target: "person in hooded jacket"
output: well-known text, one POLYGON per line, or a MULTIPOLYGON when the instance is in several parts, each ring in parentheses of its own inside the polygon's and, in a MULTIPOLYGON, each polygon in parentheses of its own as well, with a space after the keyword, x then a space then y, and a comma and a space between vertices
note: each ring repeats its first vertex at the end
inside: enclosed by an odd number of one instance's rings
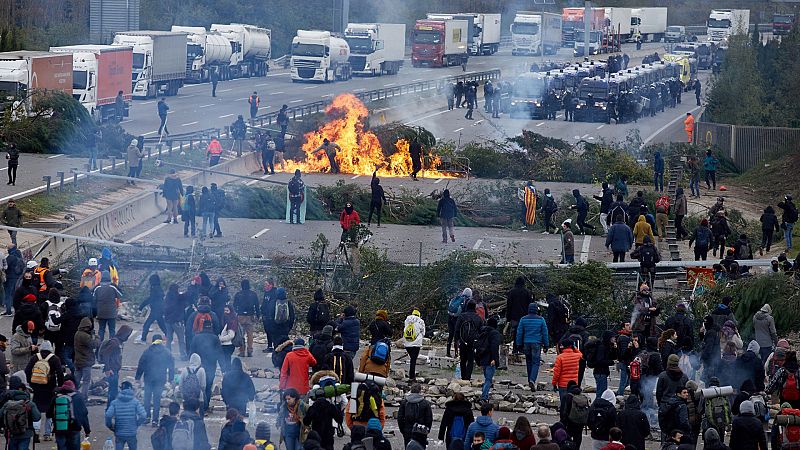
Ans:
POLYGON ((745 379, 741 384, 736 395, 731 403, 731 416, 738 416, 740 413, 740 407, 743 402, 750 399, 752 395, 756 395, 759 392, 751 379, 745 379))
POLYGON ((342 335, 344 349, 352 359, 357 352, 359 347, 360 326, 360 322, 356 315, 356 308, 350 305, 349 305, 344 308, 344 316, 339 318, 336 322, 336 330, 342 335))
POLYGON ((127 341, 134 330, 128 325, 122 325, 117 331, 116 335, 111 338, 98 349, 98 358, 104 364, 103 371, 109 386, 107 405, 118 396, 119 376, 122 366, 122 357, 123 343, 127 341))
POLYGON ((447 243, 448 232, 452 242, 455 242, 454 228, 455 226, 454 220, 458 213, 458 210, 455 202, 453 198, 451 198, 449 189, 444 189, 442 196, 437 205, 437 210, 436 214, 439 218, 442 232, 442 243, 447 243))
POLYGON ((493 411, 493 405, 489 403, 484 403, 480 409, 481 415, 472 423, 467 427, 467 431, 464 442, 464 450, 471 450, 473 437, 478 431, 484 433, 486 441, 495 442, 499 427, 492 419, 493 411))
POLYGON ((724 325, 728 320, 738 326, 738 322, 730 306, 733 299, 731 296, 725 296, 719 304, 714 308, 710 314, 716 326, 721 330, 724 325))
MULTIPOLYGON (((593 376, 596 382, 596 388, 598 392, 604 392, 608 387, 608 379, 610 375, 610 366, 614 364, 615 360, 618 359, 618 350, 617 339, 613 331, 607 330, 603 332, 601 339, 598 342, 595 357, 593 363, 593 376)), ((587 355, 583 355, 585 360, 587 355)))
POLYGON ((289 335, 294 326, 296 319, 296 309, 293 301, 288 299, 286 289, 282 287, 275 289, 275 302, 270 305, 271 308, 266 311, 270 318, 270 325, 273 336, 279 342, 289 339, 289 335), (281 305, 286 302, 288 309, 288 315, 285 319, 276 317, 276 312, 279 304, 281 305), (279 320, 283 320, 281 323, 279 320))
POLYGON ((226 413, 226 419, 227 421, 221 430, 217 450, 240 450, 246 445, 252 442, 252 438, 246 429, 246 425, 241 415, 239 410, 229 407, 226 413))
MULTIPOLYGON (((63 384, 64 378, 61 360, 53 353, 53 348, 49 341, 42 341, 39 348, 39 351, 32 356, 25 370, 25 374, 33 392, 33 401, 40 411, 46 411, 49 407, 55 396, 55 389, 63 384), (50 368, 50 372, 46 384, 38 384, 33 376, 33 368, 38 360, 46 360, 50 368)), ((51 441, 51 435, 52 417, 46 417, 39 431, 44 430, 44 441, 51 441)))
POLYGON ((679 360, 678 356, 674 354, 670 354, 667 359, 666 368, 658 377, 656 388, 656 400, 659 405, 667 396, 679 393, 681 389, 685 387, 688 381, 688 377, 683 373, 679 367, 679 360))
POLYGON ((80 448, 80 432, 82 428, 86 436, 90 435, 91 429, 85 397, 77 393, 74 383, 70 380, 65 380, 61 387, 55 389, 55 396, 47 410, 46 417, 56 418, 56 403, 55 399, 59 396, 68 396, 70 399, 72 419, 68 421, 67 430, 54 430, 55 439, 59 449, 67 449, 72 450, 80 448))
POLYGON ((68 297, 64 302, 64 307, 61 317, 61 328, 60 333, 62 337, 62 353, 60 356, 62 360, 70 369, 74 373, 76 369, 74 361, 75 357, 74 337, 78 331, 82 319, 90 315, 82 313, 79 303, 74 298, 68 297))
POLYGON ((379 419, 375 418, 371 418, 368 422, 365 437, 368 438, 372 438, 373 448, 376 450, 392 450, 391 444, 382 433, 382 426, 379 419))
POLYGON ((740 378, 736 379, 734 386, 739 386, 744 379, 752 379, 754 383, 757 392, 761 392, 765 390, 765 373, 763 364, 758 354, 760 348, 756 340, 751 340, 747 347, 746 351, 742 355, 737 358, 735 365, 735 372, 740 378))
MULTIPOLYGON (((519 276, 515 281, 515 286, 506 293, 506 319, 511 325, 511 333, 516 338, 519 321, 528 313, 528 305, 534 302, 533 294, 525 287, 525 277, 519 276)), ((514 338, 513 351, 516 355, 521 352, 521 348, 514 338)))
POLYGON ((573 423, 569 418, 573 403, 573 397, 577 396, 582 394, 582 390, 575 380, 570 380, 566 386, 564 395, 560 398, 559 409, 560 422, 564 425, 567 432, 579 449, 581 447, 584 424, 573 423))
POLYGON ((495 373, 500 360, 499 349, 502 342, 502 337, 498 329, 497 317, 491 317, 487 320, 487 324, 480 330, 481 334, 486 334, 487 349, 481 354, 476 354, 477 363, 483 369, 484 377, 481 398, 482 401, 488 401, 490 391, 495 373))
POLYGON ((688 205, 687 198, 682 187, 678 187, 676 190, 675 209, 675 215, 676 237, 677 240, 682 240, 690 235, 685 228, 683 222, 684 217, 688 214, 688 205))
POLYGON ((542 350, 546 351, 549 346, 549 335, 546 321, 539 315, 537 303, 530 303, 528 306, 528 314, 520 319, 515 336, 514 342, 516 346, 523 349, 526 360, 528 383, 532 390, 535 391, 541 359, 542 350))
POLYGON ((178 341, 178 349, 180 357, 183 361, 188 358, 188 350, 186 345, 185 334, 184 314, 188 306, 185 301, 185 296, 180 294, 178 285, 175 283, 171 283, 166 294, 164 304, 164 318, 166 329, 165 338, 166 336, 166 348, 172 353, 172 347, 173 337, 176 337, 178 341))
POLYGON ((234 295, 233 302, 233 308, 238 320, 238 324, 245 333, 246 340, 240 349, 240 355, 246 351, 248 357, 252 357, 253 349, 253 338, 256 325, 258 323, 259 307, 258 296, 251 288, 249 279, 241 279, 241 290, 234 295))
POLYGON ((721 439, 717 430, 713 427, 707 429, 704 433, 703 437, 704 441, 704 450, 731 450, 721 439))
POLYGON ((20 371, 25 369, 33 354, 38 351, 38 346, 32 342, 31 332, 34 328, 29 321, 27 325, 17 325, 14 333, 11 338, 9 347, 11 356, 10 363, 10 367, 12 372, 20 371))
POLYGON ((219 277, 210 291, 208 295, 211 301, 211 308, 218 318, 222 318, 224 305, 228 304, 231 300, 227 284, 223 277, 219 277))
POLYGON ((377 226, 380 228, 382 212, 382 208, 384 204, 389 205, 385 195, 383 187, 380 185, 380 181, 377 175, 377 171, 373 171, 372 178, 370 186, 371 188, 371 199, 368 220, 368 227, 371 223, 373 211, 377 211, 377 226))
POLYGON ((657 332, 657 318, 661 310, 651 293, 651 287, 646 283, 642 283, 634 300, 634 307, 632 325, 633 333, 639 336, 640 341, 650 337, 655 337, 657 332))
POLYGON ((404 322, 404 346, 409 356, 410 364, 408 378, 413 381, 416 377, 416 365, 426 331, 425 322, 422 320, 420 310, 414 309, 411 314, 407 316, 404 322), (411 330, 410 335, 406 335, 406 330, 411 330))
POLYGON ((166 382, 174 379, 175 373, 175 369, 174 360, 170 352, 164 347, 161 335, 154 334, 152 338, 152 343, 143 353, 139 359, 135 376, 136 382, 143 378, 144 382, 144 407, 147 414, 147 419, 152 421, 153 425, 157 427, 157 422, 160 416, 161 396, 166 382))
POLYGON ((233 408, 245 415, 247 414, 247 404, 255 399, 256 391, 251 377, 242 369, 242 361, 238 358, 234 358, 232 362, 230 370, 227 371, 223 377, 221 389, 221 394, 227 408, 233 408))
POLYGON ((342 337, 338 335, 334 337, 332 350, 325 357, 325 361, 324 365, 326 369, 335 372, 342 384, 350 384, 353 382, 355 373, 353 361, 345 352, 344 350, 342 337))
POLYGON ((194 353, 189 357, 187 367, 181 368, 178 375, 177 382, 178 388, 184 401, 191 399, 196 401, 200 404, 204 404, 205 400, 205 393, 204 388, 206 384, 206 377, 201 358, 198 354, 194 353), (195 392, 190 392, 191 388, 186 383, 187 378, 190 374, 197 379, 197 383, 199 386, 199 390, 195 392))
POLYGON ((24 433, 18 434, 13 434, 5 433, 8 448, 12 450, 17 449, 21 450, 30 448, 31 438, 35 435, 34 422, 38 422, 43 417, 35 402, 31 401, 31 397, 23 380, 19 376, 15 375, 10 378, 8 391, 4 392, 0 398, 0 417, 5 417, 6 410, 10 401, 20 402, 18 401, 29 402, 30 408, 28 412, 28 428, 24 433))
MULTIPOLYGON (((570 341, 574 350, 580 353, 581 350, 589 340, 589 334, 586 328, 588 324, 585 318, 579 316, 575 318, 572 325, 568 329, 564 335, 559 338, 559 343, 564 343, 565 339, 570 341)), ((579 385, 582 385, 586 367, 586 359, 580 358, 579 363, 577 380, 579 385)))
POLYGON ((322 330, 322 331, 313 335, 313 341, 310 346, 309 350, 317 362, 312 369, 312 372, 317 372, 321 370, 330 370, 330 367, 326 367, 326 356, 331 353, 333 346, 333 327, 330 325, 326 325, 322 330))
POLYGON ((368 326, 368 331, 370 334, 370 345, 373 345, 379 341, 387 340, 391 340, 392 336, 392 328, 388 316, 388 311, 384 309, 378 309, 374 319, 368 326))
POLYGON ((553 222, 552 217, 558 209, 558 205, 552 195, 549 188, 545 188, 540 208, 544 216, 544 225, 545 229, 543 233, 546 234, 550 233, 551 228, 557 231, 557 228, 553 222))
POLYGON ((759 345, 759 349, 758 353, 763 363, 767 363, 765 362, 777 344, 778 338, 770 304, 766 303, 760 309, 753 317, 754 335, 754 339, 759 345))
POLYGON ((603 182, 602 185, 601 196, 594 195, 593 198, 600 202, 600 211, 599 220, 604 230, 604 234, 607 234, 609 230, 608 225, 608 217, 612 203, 614 202, 614 191, 609 186, 608 182, 603 182))
POLYGON ((222 328, 221 316, 219 316, 212 310, 211 301, 207 296, 201 296, 197 302, 197 306, 189 310, 190 312, 185 321, 185 337, 187 348, 191 349, 195 335, 201 333, 203 324, 198 318, 208 314, 211 318, 212 331, 217 334, 221 332, 222 328), (194 329, 197 325, 197 330, 194 329))
POLYGON ((411 441, 412 430, 415 425, 421 424, 430 429, 433 423, 433 418, 431 405, 421 394, 421 384, 415 383, 411 386, 409 394, 400 402, 397 419, 398 426, 403 437, 405 446, 411 441))
POLYGON ((658 340, 658 347, 661 357, 663 367, 667 367, 667 360, 670 355, 679 353, 677 332, 671 328, 666 328, 661 334, 658 340))
POLYGON ((759 249, 759 253, 763 256, 765 250, 769 253, 774 237, 774 232, 780 232, 779 222, 774 209, 772 206, 767 206, 764 210, 760 218, 762 234, 762 240, 759 249))
POLYGON ((146 422, 146 413, 142 405, 135 397, 134 391, 131 383, 125 380, 120 387, 119 396, 109 404, 105 412, 105 426, 114 432, 116 449, 123 450, 126 443, 130 450, 135 450, 137 447, 137 431, 138 427, 146 422))
POLYGON ((572 192, 574 199, 575 197, 576 204, 571 207, 577 210, 577 225, 578 225, 580 234, 585 234, 585 229, 590 229, 593 235, 596 228, 592 225, 585 222, 589 211, 589 204, 585 198, 580 193, 579 189, 574 189, 572 192))
POLYGON ((11 316, 15 290, 19 281, 22 277, 25 270, 25 261, 20 251, 14 243, 9 243, 7 249, 6 264, 7 264, 5 285, 3 286, 4 292, 4 298, 5 312, 1 315, 11 316))
POLYGON ((606 248, 611 250, 613 254, 613 262, 625 262, 626 253, 633 247, 634 241, 634 236, 629 226, 624 221, 624 216, 621 214, 617 214, 612 226, 606 230, 607 235, 605 244, 606 248))
MULTIPOLYGON (((328 399, 323 397, 315 400, 311 406, 307 409, 303 421, 304 425, 310 426, 313 431, 319 434, 320 438, 319 445, 326 450, 333 450, 334 446, 334 437, 335 429, 333 425, 333 421, 341 425, 344 420, 342 410, 328 399)), ((329 385, 333 385, 334 381, 332 379, 329 385)))
POLYGON ((191 421, 193 423, 194 433, 193 439, 194 445, 194 450, 210 450, 211 446, 208 438, 208 434, 206 428, 203 418, 198 412, 201 404, 196 400, 192 398, 184 400, 183 406, 184 410, 178 418, 182 421, 187 422, 191 421))
POLYGON ((471 402, 467 401, 464 395, 458 392, 453 394, 453 398, 445 403, 445 409, 440 424, 438 435, 438 440, 444 440, 448 449, 453 441, 464 441, 467 429, 474 420, 471 402), (457 421, 462 425, 453 426, 457 421))
POLYGON ((623 432, 621 442, 626 445, 630 445, 634 446, 636 450, 645 450, 645 440, 650 433, 650 425, 647 416, 641 409, 641 402, 637 395, 631 394, 625 399, 624 409, 617 414, 616 424, 623 432))
POLYGON ((569 310, 562 300, 554 294, 549 293, 545 296, 547 304, 547 313, 546 322, 548 329, 550 343, 551 342, 557 343, 567 332, 570 327, 569 320, 569 310))
POLYGON ((716 324, 713 317, 710 315, 705 317, 701 333, 702 345, 700 357, 703 367, 703 379, 707 382, 712 377, 716 375, 720 360, 721 351, 720 346, 720 329, 716 324))
POLYGON ((41 313, 41 309, 37 302, 37 297, 33 294, 26 294, 22 299, 21 304, 17 307, 15 307, 15 313, 12 322, 12 328, 16 330, 17 326, 26 324, 30 322, 34 324, 34 329, 30 330, 38 337, 40 333, 45 329, 44 323, 44 319, 41 313))
POLYGON ((106 327, 108 329, 110 338, 114 336, 116 332, 116 321, 118 313, 118 303, 122 300, 122 295, 118 289, 113 284, 111 274, 107 271, 102 271, 101 284, 94 289, 93 293, 96 312, 96 317, 98 320, 99 335, 101 340, 104 340, 106 327))
POLYGON ((322 289, 317 289, 314 294, 314 302, 309 307, 306 319, 309 325, 311 334, 321 331, 324 326, 329 324, 331 320, 330 310, 330 306, 326 300, 322 289))
POLYGON ((588 417, 587 425, 591 431, 592 445, 593 450, 600 450, 608 444, 609 440, 609 432, 611 428, 615 426, 617 413, 616 408, 616 396, 612 390, 606 389, 598 399, 597 397, 590 407, 588 417))
POLYGON ((161 284, 159 274, 155 273, 149 276, 149 295, 139 306, 139 311, 142 311, 146 306, 150 305, 150 312, 144 323, 141 337, 136 342, 142 344, 146 343, 150 328, 154 321, 157 323, 162 332, 166 334, 167 330, 164 318, 164 293, 161 284))
POLYGON ((77 332, 74 335, 73 343, 74 347, 74 363, 76 370, 74 377, 79 384, 80 391, 84 398, 88 398, 88 393, 92 383, 92 367, 96 362, 95 353, 100 345, 100 338, 94 333, 93 324, 90 318, 85 317, 81 319, 77 332))
POLYGON ((663 430, 680 430, 681 433, 688 436, 691 432, 691 427, 689 422, 688 411, 686 400, 689 398, 688 390, 684 385, 678 393, 665 396, 658 410, 658 421, 662 434, 661 439, 663 443, 667 439, 667 433, 663 430))
POLYGON ((751 450, 768 449, 762 422, 755 416, 755 411, 753 403, 747 400, 740 404, 740 414, 733 419, 731 427, 731 439, 730 437, 731 450, 751 450))
POLYGON ((309 390, 308 369, 316 364, 316 360, 314 358, 305 346, 305 341, 301 338, 296 338, 292 350, 286 357, 281 368, 279 386, 281 390, 294 389, 301 395, 305 395, 309 390))
POLYGON ((675 330, 677 337, 676 343, 685 342, 688 338, 690 343, 689 347, 694 349, 694 343, 695 339, 694 332, 694 323, 687 313, 687 305, 683 302, 676 304, 675 314, 667 319, 664 326, 665 329, 671 329, 675 330))
POLYGON ((470 336, 462 336, 461 333, 468 328, 472 330, 475 337, 485 322, 476 312, 476 304, 473 300, 466 303, 465 309, 457 319, 454 338, 458 345, 460 357, 460 369, 463 380, 470 380, 474 366, 475 358, 473 344, 472 342, 466 342, 470 336))
POLYGON ((219 359, 222 357, 221 343, 212 323, 206 320, 203 324, 203 330, 192 339, 190 350, 191 353, 195 353, 200 356, 205 373, 206 382, 205 384, 204 409, 208 410, 214 380, 219 359))

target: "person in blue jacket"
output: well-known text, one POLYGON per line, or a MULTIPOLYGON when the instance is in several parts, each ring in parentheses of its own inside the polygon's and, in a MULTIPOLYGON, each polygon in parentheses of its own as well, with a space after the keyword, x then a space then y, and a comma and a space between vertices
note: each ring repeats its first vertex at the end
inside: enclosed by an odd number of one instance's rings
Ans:
POLYGON ((143 406, 139 401, 135 399, 133 387, 129 381, 126 381, 121 384, 121 389, 117 398, 112 401, 105 412, 105 423, 108 428, 114 432, 116 448, 122 450, 127 442, 129 448, 133 449, 137 448, 137 428, 147 422, 147 416, 143 406))
POLYGON ((359 346, 360 326, 360 322, 356 315, 356 308, 352 306, 347 306, 344 310, 344 317, 339 318, 336 323, 336 330, 341 334, 343 341, 343 347, 346 354, 352 358, 357 353, 359 346))
POLYGON ((628 225, 623 221, 623 217, 621 215, 616 217, 614 224, 609 229, 606 240, 605 246, 613 252, 613 262, 625 262, 625 255, 632 247, 634 243, 634 237, 632 231, 628 225))
POLYGON ((481 407, 481 415, 473 422, 469 426, 464 441, 464 450, 471 450, 472 446, 472 439, 476 432, 483 432, 486 440, 490 442, 495 442, 499 427, 492 419, 493 407, 491 403, 486 402, 481 407))
POLYGON ((528 305, 528 315, 522 318, 519 323, 515 340, 518 346, 522 346, 526 359, 528 378, 528 382, 533 392, 536 388, 536 382, 541 361, 541 355, 542 349, 549 347, 549 342, 547 325, 543 317, 538 314, 538 306, 535 302, 528 305))
POLYGON ((719 161, 712 153, 709 149, 706 153, 703 163, 705 174, 705 180, 707 185, 707 189, 712 189, 712 184, 715 191, 716 189, 716 172, 719 161))
POLYGON ((655 191, 664 192, 664 160, 659 151, 656 151, 654 155, 654 163, 653 167, 654 175, 654 183, 655 191))

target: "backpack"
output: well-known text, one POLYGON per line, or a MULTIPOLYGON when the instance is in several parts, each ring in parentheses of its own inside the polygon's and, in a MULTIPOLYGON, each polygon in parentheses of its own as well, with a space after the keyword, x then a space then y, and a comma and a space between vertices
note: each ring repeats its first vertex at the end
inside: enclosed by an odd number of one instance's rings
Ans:
POLYGON ((783 429, 780 439, 782 450, 795 449, 800 448, 800 410, 787 408, 783 408, 776 418, 776 423, 783 429))
POLYGON ((243 327, 239 324, 238 326, 233 339, 231 342, 232 345, 237 348, 243 346, 245 343, 244 339, 244 335, 245 335, 243 327))
POLYGON ((654 246, 650 245, 643 245, 639 250, 639 254, 640 264, 644 267, 653 267, 659 262, 659 258, 656 250, 654 246))
POLYGON ((475 341, 475 357, 480 358, 485 355, 491 351, 489 339, 492 328, 488 326, 485 326, 481 328, 475 341))
POLYGON ((190 398, 199 399, 202 391, 197 373, 199 369, 193 371, 192 369, 187 367, 187 372, 180 384, 180 390, 184 400, 190 398))
POLYGON ((33 366, 30 383, 35 384, 45 385, 49 382, 51 368, 49 362, 53 355, 52 353, 43 358, 40 352, 36 354, 37 359, 33 366))
POLYGON ((332 356, 331 369, 338 377, 340 381, 343 380, 344 371, 343 356, 341 355, 333 354, 332 356))
POLYGON ((317 303, 316 308, 314 319, 316 323, 323 323, 327 324, 330 320, 330 308, 328 304, 320 302, 321 303, 317 303))
POLYGON ((577 350, 581 352, 583 352, 584 346, 583 338, 580 334, 574 333, 569 335, 568 339, 573 343, 573 347, 577 350))
POLYGON ((53 422, 55 431, 69 431, 69 427, 74 423, 74 415, 72 399, 74 392, 67 394, 58 394, 54 401, 54 415, 53 422))
POLYGON ((202 313, 198 311, 195 316, 193 322, 192 329, 194 333, 198 333, 202 332, 205 321, 209 321, 213 322, 213 318, 209 312, 202 312, 202 313))
POLYGON ((752 259, 753 256, 751 247, 749 243, 745 243, 739 246, 739 258, 737 259, 752 259))
POLYGON ((191 420, 179 420, 177 421, 173 430, 171 441, 172 450, 194 450, 194 421, 190 419, 191 420))
POLYGON ((45 324, 48 331, 56 332, 61 330, 61 317, 60 304, 47 301, 48 309, 46 324, 45 324))
POLYGON ((764 398, 762 395, 757 394, 750 396, 749 400, 753 403, 754 409, 754 413, 755 417, 765 423, 769 422, 770 417, 770 413, 764 398))
POLYGON ((791 223, 795 223, 798 219, 798 211, 793 203, 789 203, 787 202, 784 209, 785 213, 784 214, 785 222, 791 223))
POLYGON ((642 375, 646 372, 648 364, 648 355, 646 351, 642 351, 639 355, 637 355, 629 365, 630 378, 634 381, 639 381, 642 375))
POLYGON ((731 423, 731 417, 730 408, 728 400, 725 396, 719 396, 705 400, 705 414, 707 422, 713 427, 719 429, 724 429, 727 425, 731 423))
POLYGON ((699 227, 697 231, 697 238, 695 242, 696 246, 704 247, 708 247, 710 242, 710 238, 711 232, 707 227, 699 227))
POLYGON ((466 433, 466 429, 464 420, 464 416, 455 416, 449 428, 449 433, 451 440, 464 440, 466 433))
POLYGON ((787 377, 782 389, 780 399, 781 397, 781 401, 795 401, 800 400, 800 390, 798 387, 797 374, 791 371, 787 371, 787 377))
POLYGON ((151 436, 150 440, 153 450, 165 450, 169 447, 167 447, 168 438, 169 438, 167 429, 163 426, 159 426, 151 436))
POLYGON ((458 295, 449 301, 448 308, 448 314, 451 316, 458 316, 462 313, 464 302, 465 304, 466 297, 462 295, 458 295))
POLYGON ((93 290, 97 281, 96 278, 95 272, 92 272, 87 269, 82 274, 80 281, 80 287, 87 287, 91 290, 93 290))
POLYGON ((112 342, 115 342, 118 346, 118 341, 116 338, 112 338, 104 342, 99 346, 97 357, 99 363, 104 364, 108 364, 108 358, 112 350, 112 342))
MULTIPOLYGON (((606 434, 614 424, 614 419, 616 414, 612 415, 611 425, 605 415, 606 411, 608 411, 608 407, 598 407, 596 408, 590 408, 590 415, 591 420, 588 420, 589 427, 592 432, 599 434, 606 434)), ((612 412, 617 413, 613 406, 609 406, 612 410, 612 412)))
POLYGON ((586 363, 586 367, 594 369, 598 358, 599 340, 595 338, 590 338, 588 342, 585 345, 582 351, 584 359, 586 363))
POLYGON ((370 418, 377 417, 377 409, 381 400, 378 386, 373 381, 367 381, 359 384, 356 397, 357 409, 354 417, 354 421, 363 422, 367 422, 370 418), (372 405, 375 405, 376 410, 372 410, 372 405))
POLYGON ((655 207, 657 212, 666 214, 669 210, 670 206, 670 200, 668 196, 662 196, 657 199, 655 203, 655 207))
POLYGON ((417 332, 416 327, 414 322, 410 322, 405 326, 403 334, 405 341, 410 342, 414 342, 417 338, 417 332))
POLYGON ((11 400, 6 403, 4 417, 4 427, 7 433, 13 436, 21 435, 27 432, 29 428, 29 416, 31 409, 29 400, 11 400))
POLYGON ((482 320, 486 320, 486 310, 485 305, 484 303, 480 303, 476 305, 476 309, 475 311, 478 316, 481 317, 482 320))
POLYGON ((465 345, 469 345, 474 347, 476 339, 478 338, 479 330, 473 322, 469 320, 463 320, 459 329, 460 338, 460 342, 465 345))
POLYGON ((662 429, 667 429, 668 425, 672 423, 676 417, 679 404, 673 401, 669 401, 666 395, 659 404, 658 409, 659 427, 662 429))
POLYGON ((301 185, 299 181, 293 178, 287 185, 287 189, 290 195, 295 196, 299 195, 301 192, 301 185))
POLYGON ((581 394, 573 395, 571 407, 568 417, 569 421, 578 425, 586 425, 588 421, 590 405, 589 397, 582 393, 581 394))
POLYGON ((372 346, 372 350, 370 356, 370 360, 375 363, 380 365, 384 365, 388 359, 390 351, 389 344, 385 341, 378 341, 372 346))
POLYGON ((283 324, 289 321, 290 316, 288 299, 279 299, 276 300, 274 320, 275 324, 283 324))

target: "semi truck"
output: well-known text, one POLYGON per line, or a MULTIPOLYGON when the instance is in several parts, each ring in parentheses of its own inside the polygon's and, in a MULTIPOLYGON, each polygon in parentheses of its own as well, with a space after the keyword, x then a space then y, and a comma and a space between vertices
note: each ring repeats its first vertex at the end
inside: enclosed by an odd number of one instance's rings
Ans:
POLYGON ((403 63, 405 51, 405 24, 371 23, 349 23, 345 31, 345 37, 350 49, 350 55, 349 60, 353 73, 366 75, 397 74, 403 63))
MULTIPOLYGON (((562 13, 562 47, 574 48, 575 44, 575 33, 584 29, 584 8, 563 8, 562 13)), ((590 30, 597 30, 602 28, 605 24, 605 8, 592 8, 591 12, 591 16, 590 30)))
POLYGON ((74 46, 51 47, 49 51, 57 53, 68 53, 72 54, 73 74, 73 97, 83 105, 96 121, 101 123, 118 117, 115 102, 118 93, 122 92, 126 110, 131 99, 132 61, 132 48, 126 46, 104 45, 76 45, 74 46))
MULTIPOLYGON (((40 51, 15 51, 0 53, 0 96, 3 102, 10 101, 29 111, 35 105, 37 93, 57 90, 72 95, 73 85, 73 55, 40 51)), ((21 113, 15 110, 15 114, 21 113)))
POLYGON ((518 11, 510 28, 512 39, 512 55, 535 54, 533 55, 556 54, 561 45, 562 33, 562 15, 551 13, 541 13, 525 11, 518 11))
MULTIPOLYGON (((611 53, 620 51, 619 41, 616 35, 611 33, 609 28, 604 28, 599 30, 591 31, 589 38, 589 55, 597 55, 607 53, 611 53)), ((575 36, 574 51, 573 53, 575 57, 585 56, 585 31, 581 30, 577 30, 575 36)))
POLYGON ((172 25, 171 32, 181 32, 187 34, 186 77, 186 83, 197 83, 209 81, 211 71, 216 71, 221 80, 230 79, 230 62, 232 54, 232 47, 230 41, 220 34, 215 32, 209 32, 203 27, 181 26, 172 25))
POLYGON ((298 30, 292 41, 292 49, 290 62, 291 78, 293 82, 304 81, 314 81, 327 82, 339 80, 349 80, 352 76, 352 67, 349 60, 350 54, 350 49, 346 40, 332 35, 329 31, 309 30, 298 30))
POLYGON ((468 24, 467 20, 443 19, 434 20, 423 19, 416 20, 412 46, 412 66, 417 67, 424 65, 435 67, 444 67, 466 63, 469 57, 468 50, 468 24))
POLYGON ((606 7, 604 12, 605 18, 605 26, 609 29, 609 33, 617 36, 622 41, 630 40, 633 36, 634 28, 632 24, 633 14, 633 8, 613 7, 606 7))
POLYGON ((429 20, 465 20, 467 23, 467 44, 470 55, 491 55, 499 50, 501 14, 467 13, 446 14, 438 13, 428 13, 426 17, 429 20))
POLYGON ((667 27, 667 20, 668 8, 664 7, 649 7, 645 8, 636 8, 632 10, 631 24, 632 28, 632 37, 640 35, 643 42, 659 42, 664 38, 667 27))
POLYGON ((795 22, 795 14, 785 14, 775 13, 772 17, 772 29, 774 35, 788 35, 792 28, 795 22))
POLYGON ((749 10, 725 9, 719 9, 717 10, 712 10, 709 16, 707 23, 709 41, 716 44, 727 43, 728 38, 734 34, 747 34, 749 31, 749 10))
POLYGON ((271 56, 271 30, 247 24, 231 23, 233 24, 212 24, 210 30, 219 34, 229 41, 232 51, 227 74, 229 78, 260 77, 266 76, 269 69, 268 62, 271 56))
POLYGON ((187 48, 187 38, 185 33, 162 31, 129 31, 115 34, 113 44, 133 47, 132 66, 132 97, 137 98, 150 98, 160 95, 172 96, 177 94, 184 83, 186 76, 187 48))

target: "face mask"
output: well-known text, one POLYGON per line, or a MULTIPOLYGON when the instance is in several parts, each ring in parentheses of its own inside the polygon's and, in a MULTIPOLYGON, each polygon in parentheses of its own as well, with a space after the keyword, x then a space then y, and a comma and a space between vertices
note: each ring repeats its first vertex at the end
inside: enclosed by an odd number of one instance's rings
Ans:
POLYGON ((480 450, 483 444, 482 443, 480 444, 473 444, 472 447, 473 450, 480 450))
POLYGON ((348 214, 351 214, 353 211, 353 207, 346 207, 345 209, 348 214))
POLYGON ((33 279, 23 279, 22 284, 27 287, 28 285, 29 287, 33 279))

